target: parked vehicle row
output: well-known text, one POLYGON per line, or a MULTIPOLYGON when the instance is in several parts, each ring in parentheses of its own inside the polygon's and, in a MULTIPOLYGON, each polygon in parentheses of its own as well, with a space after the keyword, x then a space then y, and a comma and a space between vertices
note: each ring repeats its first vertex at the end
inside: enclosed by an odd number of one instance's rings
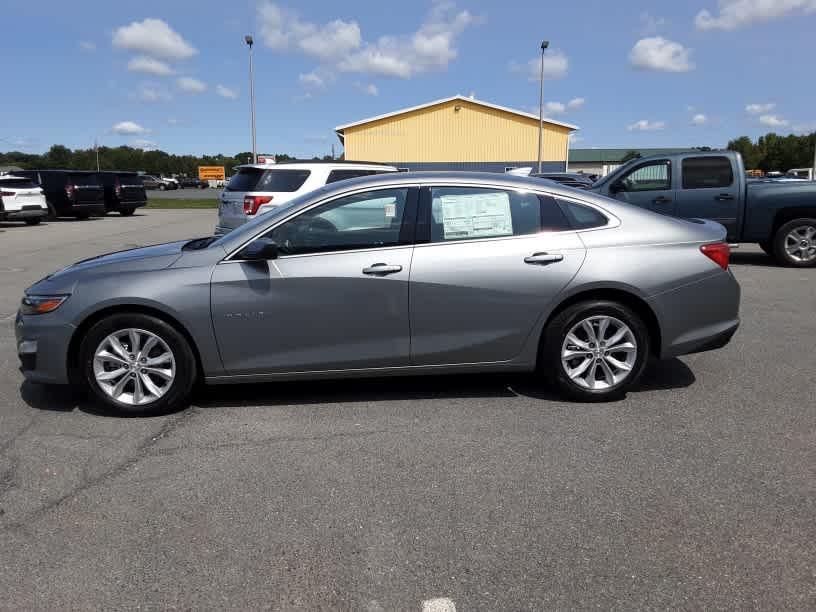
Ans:
POLYGON ((135 209, 147 205, 147 198, 141 176, 134 172, 112 171, 83 171, 44 169, 15 171, 13 175, 0 176, 0 182, 7 184, 15 183, 26 192, 12 200, 11 187, 3 189, 3 206, 7 211, 2 218, 9 220, 19 219, 31 224, 36 224, 47 215, 53 218, 70 217, 81 219, 117 212, 123 216, 132 215, 135 209), (33 200, 22 209, 18 213, 9 208, 18 204, 27 198, 33 200), (40 198, 35 202, 40 212, 35 212, 34 193, 40 198))

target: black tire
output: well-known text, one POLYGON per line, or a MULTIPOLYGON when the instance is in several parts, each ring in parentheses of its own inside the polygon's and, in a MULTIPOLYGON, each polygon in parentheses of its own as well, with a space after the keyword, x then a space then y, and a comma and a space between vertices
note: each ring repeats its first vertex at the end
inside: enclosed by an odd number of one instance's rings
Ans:
POLYGON ((165 184, 160 184, 159 183, 158 188, 160 191, 164 191, 168 188, 167 187, 165 184))
POLYGON ((134 215, 134 208, 124 208, 119 210, 120 215, 125 217, 134 215))
MULTIPOLYGON (((816 256, 806 259, 801 258, 802 251, 799 252, 800 259, 796 259, 792 254, 787 251, 786 244, 788 235, 799 228, 816 228, 816 219, 812 218, 798 218, 790 221, 784 224, 779 228, 774 236, 773 243, 773 253, 777 261, 782 265, 789 267, 805 268, 816 267, 816 256)), ((809 252, 816 247, 816 236, 812 236, 809 240, 810 245, 809 252)))
POLYGON ((123 416, 147 416, 165 414, 187 408, 190 395, 198 377, 195 357, 187 340, 176 328, 161 319, 148 315, 137 313, 125 313, 111 315, 94 324, 85 335, 80 345, 79 354, 79 368, 82 384, 89 389, 91 393, 106 412, 123 416), (116 400, 105 392, 97 381, 94 374, 94 353, 101 343, 110 335, 117 331, 131 328, 147 331, 157 336, 169 347, 175 362, 175 376, 162 396, 151 403, 136 405, 116 400))
POLYGON ((774 257, 773 244, 772 242, 761 242, 759 243, 758 243, 761 249, 768 255, 774 257))
POLYGON ((40 224, 42 219, 41 217, 35 217, 33 218, 29 218, 25 219, 25 223, 30 226, 34 226, 40 224))
POLYGON ((543 333, 538 362, 540 372, 561 395, 569 399, 584 402, 610 401, 620 399, 638 383, 648 362, 651 344, 649 331, 642 319, 629 307, 613 301, 601 300, 594 300, 575 304, 566 308, 551 320, 543 333), (609 316, 625 324, 632 331, 637 347, 636 356, 630 372, 621 382, 605 388, 593 389, 582 386, 570 379, 561 358, 561 351, 567 335, 573 327, 583 320, 595 316, 609 316))

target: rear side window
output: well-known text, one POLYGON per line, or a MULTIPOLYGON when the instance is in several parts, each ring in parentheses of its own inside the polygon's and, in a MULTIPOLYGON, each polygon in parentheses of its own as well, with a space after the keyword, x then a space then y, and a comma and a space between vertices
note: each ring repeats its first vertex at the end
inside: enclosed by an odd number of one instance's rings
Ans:
POLYGON ((0 187, 4 187, 22 189, 28 189, 37 188, 38 186, 33 183, 30 179, 22 178, 4 178, 0 177, 0 187))
POLYGON ((274 169, 270 170, 257 168, 241 168, 231 179, 226 188, 227 191, 256 191, 279 192, 294 192, 301 188, 310 175, 310 171, 306 170, 286 169, 274 169))
POLYGON ((357 169, 355 170, 350 169, 346 170, 332 170, 329 174, 327 181, 328 184, 343 180, 365 176, 375 175, 380 173, 382 171, 357 169))
POLYGON ((732 185, 734 177, 731 162, 727 157, 707 156, 687 158, 682 161, 682 189, 726 188, 732 185))
POLYGON ((558 199, 558 204, 568 219, 572 228, 578 230, 595 228, 607 225, 609 221, 607 217, 593 208, 575 203, 571 201, 562 199, 558 199))

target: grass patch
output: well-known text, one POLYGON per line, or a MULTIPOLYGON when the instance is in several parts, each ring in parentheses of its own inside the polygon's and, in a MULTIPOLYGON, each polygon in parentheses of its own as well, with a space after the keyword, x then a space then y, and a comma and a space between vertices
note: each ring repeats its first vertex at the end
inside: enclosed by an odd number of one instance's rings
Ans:
POLYGON ((148 199, 147 208, 152 209, 217 209, 219 205, 219 199, 210 198, 208 199, 148 199))

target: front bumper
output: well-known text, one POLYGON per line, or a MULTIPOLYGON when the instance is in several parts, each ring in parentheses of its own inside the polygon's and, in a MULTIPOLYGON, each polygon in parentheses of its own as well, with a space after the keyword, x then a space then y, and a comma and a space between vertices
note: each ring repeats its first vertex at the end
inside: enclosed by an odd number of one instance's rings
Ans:
POLYGON ((25 316, 18 312, 15 321, 15 333, 18 355, 21 365, 20 369, 26 379, 36 383, 57 384, 69 384, 68 365, 68 348, 75 328, 59 319, 56 312, 43 315, 25 316))

